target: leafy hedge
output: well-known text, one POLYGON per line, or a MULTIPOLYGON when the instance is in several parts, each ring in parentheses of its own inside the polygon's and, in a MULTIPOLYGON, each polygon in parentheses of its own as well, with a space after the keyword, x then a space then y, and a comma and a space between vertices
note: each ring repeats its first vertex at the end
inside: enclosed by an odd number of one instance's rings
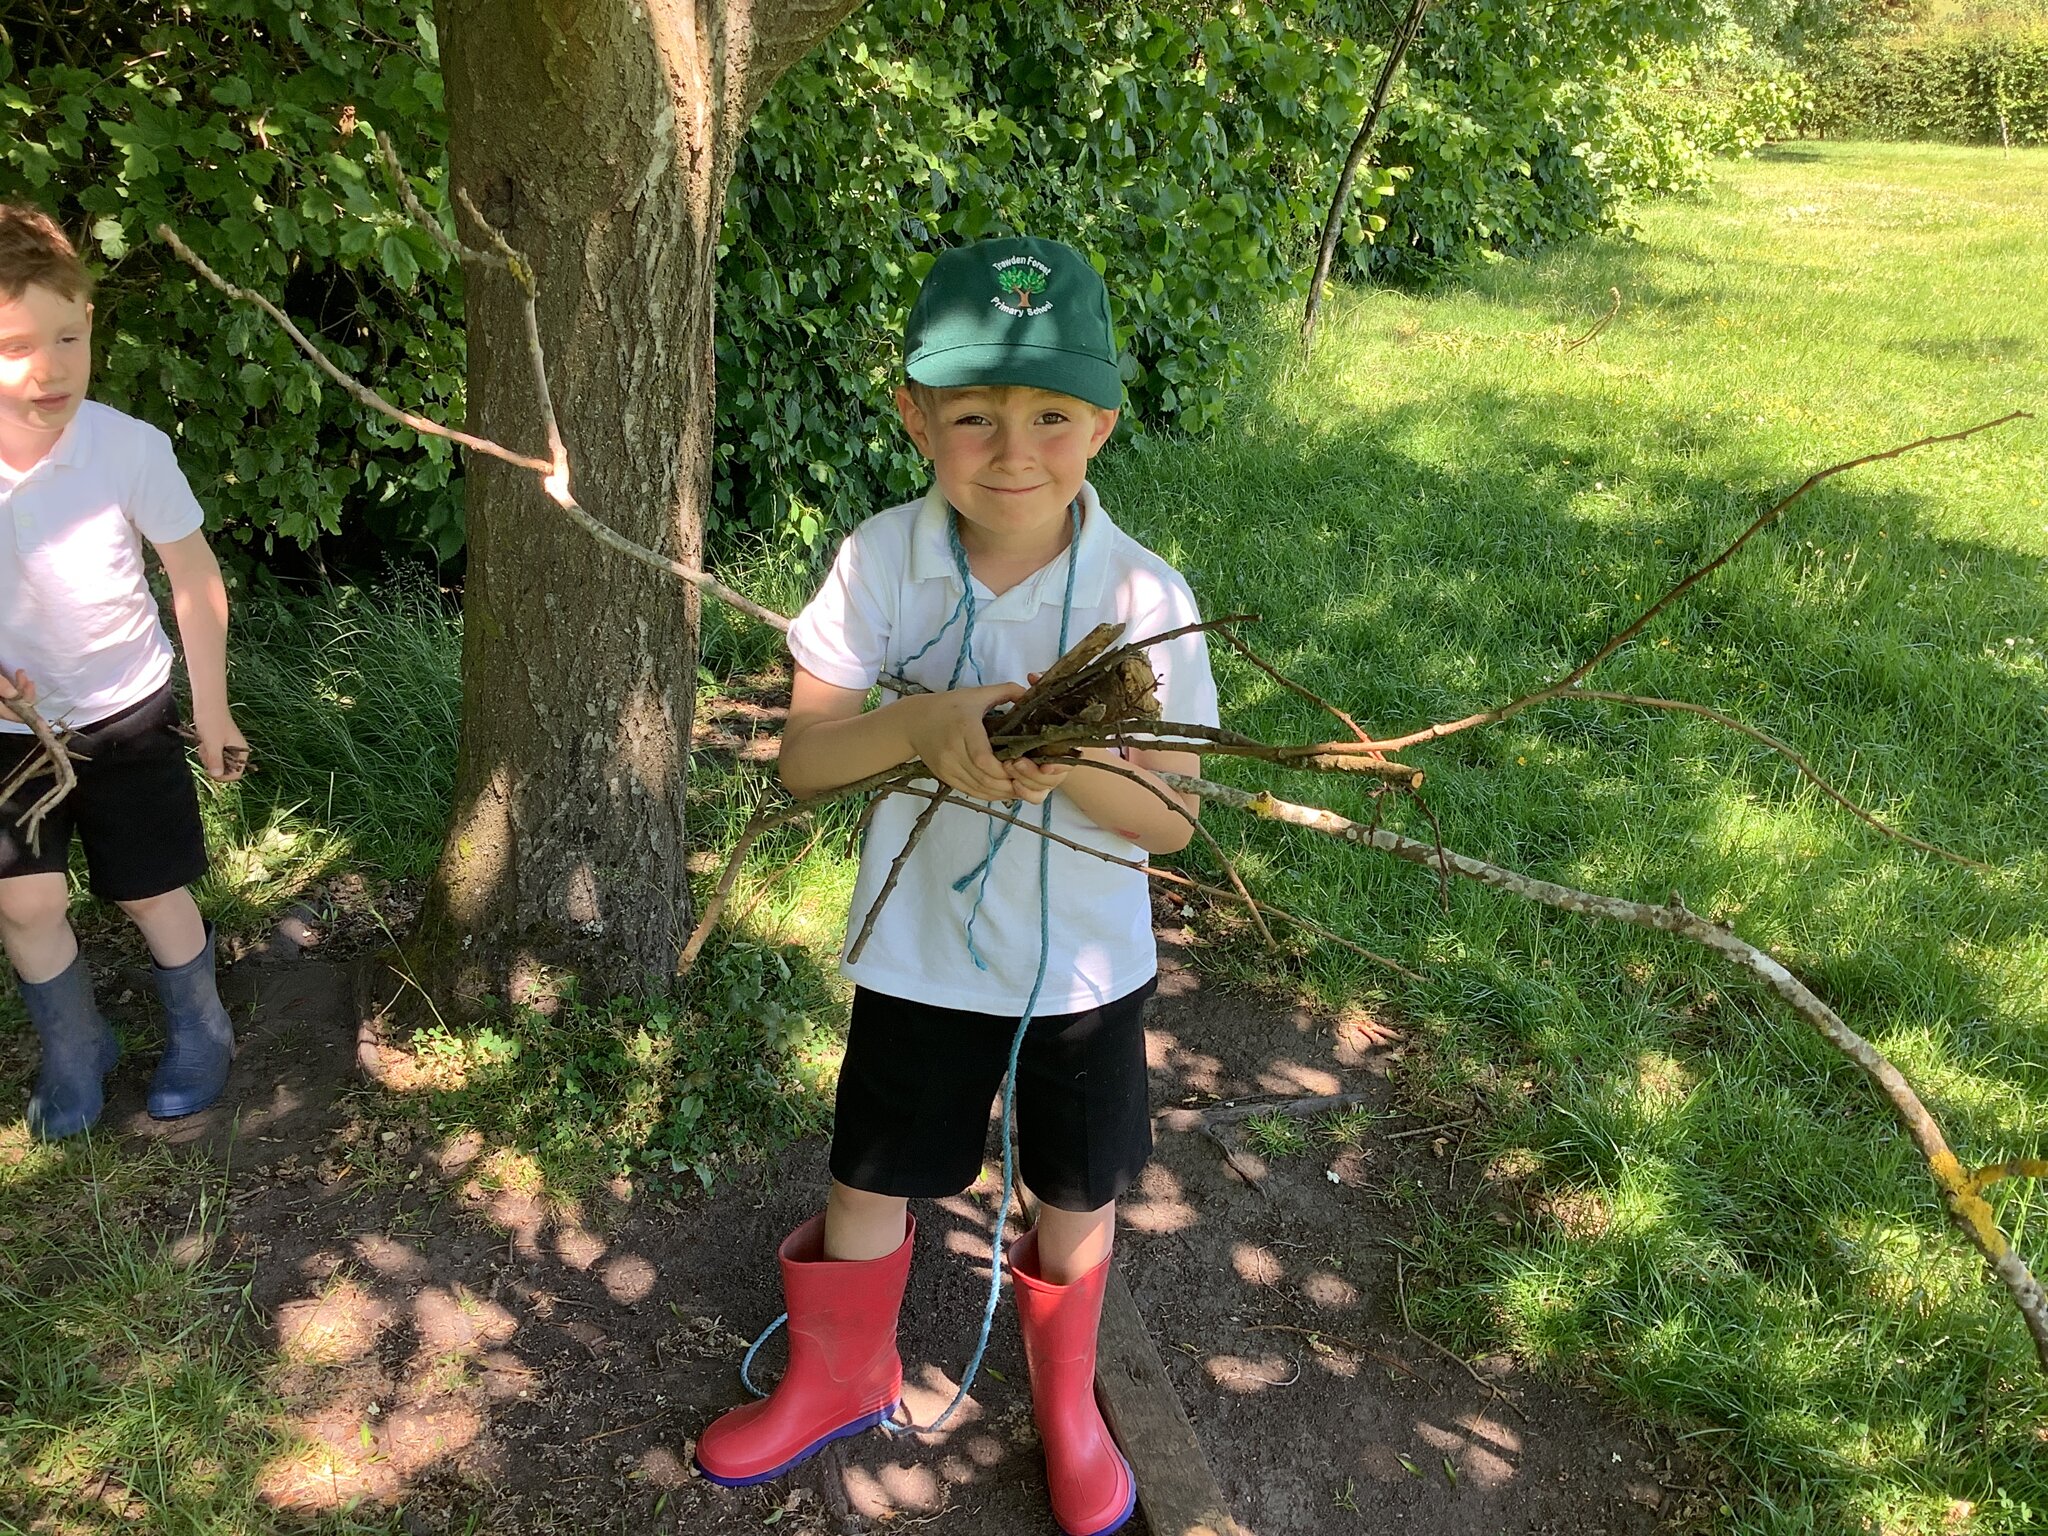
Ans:
MULTIPOLYGON (((1033 8, 976 0, 874 0, 779 85, 751 128, 730 195, 720 279, 718 537, 758 536, 814 553, 850 520, 919 488, 922 472, 892 419, 897 331, 924 265, 941 245, 1021 229, 1057 232, 1097 255, 1119 305, 1133 422, 1198 430, 1216 425, 1231 371, 1236 306, 1289 288, 1304 264, 1341 156, 1363 108, 1392 19, 1378 0, 1055 0, 1033 8)), ((89 237, 103 264, 98 336, 101 395, 176 432, 183 460, 218 522, 258 550, 336 532, 451 558, 461 543, 458 469, 444 442, 419 443, 320 383, 263 320, 206 290, 146 233, 167 218, 228 278, 267 290, 401 404, 450 421, 463 416, 460 278, 403 218, 375 160, 373 128, 389 129, 434 207, 445 175, 445 129, 429 0, 81 0, 62 34, 0 22, 0 196, 40 200, 89 237)), ((1680 126, 1631 123, 1618 108, 1620 84, 1649 52, 1681 42, 1702 22, 1708 0, 1487 1, 1435 11, 1385 119, 1378 171, 1355 192, 1344 260, 1350 271, 1415 272, 1480 251, 1522 251, 1602 223, 1646 176, 1641 144, 1680 126)))
POLYGON ((1978 23, 1910 33, 1856 37, 1818 57, 1809 66, 1815 95, 1806 122, 1811 130, 1833 136, 1987 144, 2035 145, 2048 143, 2048 19, 1990 17, 1978 23))
POLYGON ((281 538, 308 547, 350 518, 377 540, 452 556, 462 543, 458 468, 447 443, 417 437, 367 413, 296 361, 291 344, 258 314, 225 301, 158 243, 150 231, 166 220, 225 278, 267 291, 325 341, 334 357, 419 413, 458 421, 463 414, 462 307, 438 247, 407 223, 378 166, 371 125, 388 128, 408 162, 431 172, 423 196, 437 202, 444 157, 437 47, 429 0, 201 0, 193 5, 88 0, 68 8, 62 31, 0 25, 0 197, 41 202, 85 238, 101 274, 96 304, 96 395, 175 433, 182 461, 215 519, 233 538, 266 550, 281 538))

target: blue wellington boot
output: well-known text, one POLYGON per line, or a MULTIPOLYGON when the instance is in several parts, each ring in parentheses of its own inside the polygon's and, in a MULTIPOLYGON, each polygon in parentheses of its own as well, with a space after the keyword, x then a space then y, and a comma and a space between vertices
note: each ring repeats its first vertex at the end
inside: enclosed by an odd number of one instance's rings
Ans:
POLYGON ((231 1020, 218 995, 215 976, 215 928, 210 921, 206 924, 204 948, 191 960, 170 970, 152 965, 153 980, 165 1012, 166 1046, 146 1100, 147 1112, 156 1119, 174 1119, 202 1111, 217 1099, 225 1084, 234 1050, 231 1020))
POLYGON ((89 975, 82 954, 59 976, 42 983, 19 982, 20 990, 42 1046, 40 1070, 28 1103, 27 1120, 32 1136, 52 1142, 81 1132, 97 1120, 103 1108, 103 1078, 115 1068, 120 1056, 119 1042, 95 1006, 89 975))

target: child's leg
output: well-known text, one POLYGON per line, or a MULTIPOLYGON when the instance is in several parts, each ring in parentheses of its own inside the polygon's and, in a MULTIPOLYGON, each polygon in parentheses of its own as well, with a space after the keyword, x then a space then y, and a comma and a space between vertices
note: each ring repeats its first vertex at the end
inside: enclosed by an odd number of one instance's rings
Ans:
POLYGON ((181 886, 158 895, 116 903, 143 934, 158 967, 168 970, 185 965, 194 959, 207 943, 206 925, 188 887, 181 886))
POLYGON ((63 873, 35 873, 0 878, 0 941, 19 980, 28 984, 47 982, 65 971, 78 956, 78 946, 67 921, 68 883, 63 873))
POLYGON ((103 1106, 102 1079, 118 1063, 119 1045, 95 1006, 86 968, 66 919, 68 889, 65 875, 48 871, 0 878, 0 935, 18 978, 24 1003, 42 1044, 41 1064, 26 1112, 31 1133, 50 1141, 79 1133, 97 1120, 103 1106))
POLYGON ((824 1217, 823 1250, 825 1258, 836 1261, 862 1261, 878 1259, 894 1253, 903 1244, 907 1218, 907 1199, 857 1189, 832 1180, 824 1217))
POLYGON ((1114 1201, 1097 1209, 1084 1212, 1072 1212, 1040 1204, 1035 1229, 1038 1238, 1036 1249, 1039 1275, 1049 1283, 1062 1286, 1072 1284, 1104 1262, 1110 1254, 1115 1226, 1116 1207, 1114 1201))
POLYGON ((224 1090, 234 1050, 232 1022, 218 995, 213 930, 202 917, 187 887, 180 886, 156 895, 115 899, 143 934, 153 955, 152 978, 165 1014, 166 1045, 145 1103, 150 1116, 161 1119, 181 1118, 209 1107, 224 1090))
POLYGON ((786 1306, 789 1364, 768 1397, 726 1412, 703 1431, 696 1446, 696 1467, 710 1480, 723 1486, 749 1486, 777 1478, 834 1440, 863 1431, 890 1417, 900 1400, 902 1372, 896 1342, 896 1327, 916 1232, 904 1203, 834 1184, 833 1205, 851 1216, 856 1241, 878 1243, 881 1251, 854 1258, 828 1252, 827 1216, 812 1217, 784 1240, 778 1252, 786 1306), (895 1227, 886 1242, 876 1235, 893 1205, 895 1227))
POLYGON ((1134 1477, 1103 1419, 1093 1391, 1097 1333, 1109 1278, 1117 1196, 1134 1180, 1152 1150, 1142 1016, 1150 985, 1096 1009, 1035 1022, 1018 1061, 1018 1109, 1021 1170, 1039 1202, 1036 1225, 1009 1248, 1009 1263, 1055 1520, 1067 1536, 1105 1536, 1131 1520, 1136 1496, 1134 1477))

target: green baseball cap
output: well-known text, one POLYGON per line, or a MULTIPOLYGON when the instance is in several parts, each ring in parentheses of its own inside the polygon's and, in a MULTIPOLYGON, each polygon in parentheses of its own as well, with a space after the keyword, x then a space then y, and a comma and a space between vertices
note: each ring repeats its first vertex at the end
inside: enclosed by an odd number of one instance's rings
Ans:
POLYGON ((1032 236, 986 240, 940 253, 924 280, 905 329, 905 369, 910 380, 936 389, 972 385, 1023 385, 1072 396, 1106 409, 1118 409, 1123 401, 1117 346, 1106 285, 1085 257, 1065 244, 1032 236))

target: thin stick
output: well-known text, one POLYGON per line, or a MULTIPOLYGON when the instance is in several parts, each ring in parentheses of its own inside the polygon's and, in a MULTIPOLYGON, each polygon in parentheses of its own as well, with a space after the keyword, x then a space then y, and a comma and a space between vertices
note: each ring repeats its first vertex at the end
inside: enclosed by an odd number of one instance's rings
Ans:
POLYGON ((1402 1140, 1433 1133, 1438 1133, 1470 1126, 1473 1120, 1467 1119, 1406 1129, 1396 1132, 1387 1133, 1380 1139, 1390 1141, 1402 1140))
POLYGON ((27 756, 0 791, 0 801, 11 799, 14 793, 47 769, 53 780, 52 786, 15 819, 32 853, 40 852, 40 831, 43 820, 75 788, 76 776, 71 764, 75 754, 31 702, 17 694, 6 701, 6 708, 29 729, 41 752, 27 756))
MULTIPOLYGON (((1250 898, 1242 893, 1202 882, 1179 872, 1111 854, 999 810, 987 803, 962 799, 955 802, 975 812, 1086 855, 1117 866, 1137 871, 1156 881, 1191 889, 1213 898, 1242 904, 1250 898)), ((1250 899, 1250 904, 1260 912, 1299 927, 1327 941, 1333 942, 1417 982, 1427 979, 1395 961, 1295 913, 1262 900, 1250 899)), ((935 792, 903 786, 891 792, 931 800, 935 792)))
POLYGON ((1877 451, 1818 470, 1761 514, 1742 533, 1710 561, 1686 575, 1584 661, 1553 682, 1498 707, 1398 737, 1370 744, 1380 751, 1392 751, 1423 742, 1437 740, 1473 727, 1496 723, 1573 689, 1587 674, 1631 640, 1678 597, 1726 563, 1755 536, 1822 482, 1860 466, 1895 458, 1924 447, 1958 441, 2021 420, 2032 419, 2032 412, 2015 410, 2003 416, 1953 432, 1928 436, 1884 450, 1877 451))
POLYGON ((1775 956, 1687 909, 1675 892, 1667 903, 1657 906, 1579 890, 1416 841, 1385 829, 1370 830, 1334 813, 1177 774, 1160 775, 1175 788, 1270 819, 1302 827, 1429 868, 1442 863, 1462 877, 1562 910, 1685 937, 1715 952, 1756 976, 1880 1091, 1919 1152, 1941 1194, 1947 1216, 1979 1252, 2024 1319, 2044 1372, 2048 1372, 2048 1295, 2000 1231, 1994 1214, 1913 1087, 1881 1052, 1855 1032, 1775 956))
MULTIPOLYGON (((592 516, 568 493, 566 464, 519 453, 496 442, 452 429, 401 409, 339 369, 265 296, 226 281, 185 245, 168 224, 158 224, 156 233, 189 265, 229 298, 255 305, 274 321, 311 361, 358 402, 419 433, 452 441, 467 449, 537 473, 555 504, 588 534, 622 555, 691 584, 702 592, 786 634, 790 620, 745 597, 703 571, 661 555, 621 535, 592 516)), ((537 331, 528 331, 530 351, 538 346, 537 331)), ((535 359, 536 381, 543 379, 544 366, 535 359)), ((550 424, 551 449, 557 435, 550 424)))
POLYGON ((341 370, 280 310, 263 294, 228 282, 191 250, 168 224, 158 224, 156 232, 180 258, 229 298, 254 305, 265 313, 317 367, 358 402, 422 434, 445 438, 473 451, 546 475, 553 467, 548 461, 513 451, 496 442, 458 431, 397 407, 341 370))
POLYGON ((1241 1163, 1230 1146, 1214 1128, 1204 1122, 1197 1125, 1200 1132, 1220 1150, 1228 1167, 1263 1198, 1268 1198, 1268 1193, 1262 1182, 1241 1163))
POLYGON ((883 884, 869 908, 857 936, 847 952, 848 963, 858 962, 884 905, 896 887, 910 855, 944 804, 957 798, 951 790, 943 784, 929 796, 928 803, 913 824, 902 847, 892 861, 883 884))
POLYGON ((1367 1101, 1370 1096, 1364 1093, 1337 1094, 1240 1104, 1201 1112, 1204 1122, 1214 1126, 1229 1124, 1267 1114, 1302 1116, 1356 1105, 1367 1101))
POLYGON ((1346 726, 1360 743, 1370 743, 1370 736, 1351 715, 1284 674, 1265 660, 1231 628, 1224 628, 1217 631, 1226 642, 1255 667, 1286 688, 1318 706, 1346 726))
POLYGON ((1198 815, 1179 802, 1170 792, 1151 782, 1146 772, 1131 766, 1084 758, 1077 760, 1075 766, 1111 773, 1139 784, 1186 821, 1195 835, 1201 837, 1222 866, 1233 888, 1247 907, 1254 926, 1269 948, 1278 948, 1277 943, 1260 915, 1258 905, 1217 840, 1200 823, 1198 815))
POLYGON ((1933 855, 1987 873, 1996 873, 1994 866, 1914 837, 1884 822, 1824 781, 1801 754, 1780 739, 1709 707, 1685 701, 1576 688, 1560 696, 1564 699, 1589 699, 1695 714, 1754 740, 1786 759, 1826 796, 1887 837, 1933 855))
POLYGON ((1577 350, 1601 334, 1618 315, 1622 302, 1622 297, 1618 287, 1610 287, 1612 302, 1610 310, 1590 329, 1577 339, 1563 348, 1563 353, 1568 354, 1577 350))

